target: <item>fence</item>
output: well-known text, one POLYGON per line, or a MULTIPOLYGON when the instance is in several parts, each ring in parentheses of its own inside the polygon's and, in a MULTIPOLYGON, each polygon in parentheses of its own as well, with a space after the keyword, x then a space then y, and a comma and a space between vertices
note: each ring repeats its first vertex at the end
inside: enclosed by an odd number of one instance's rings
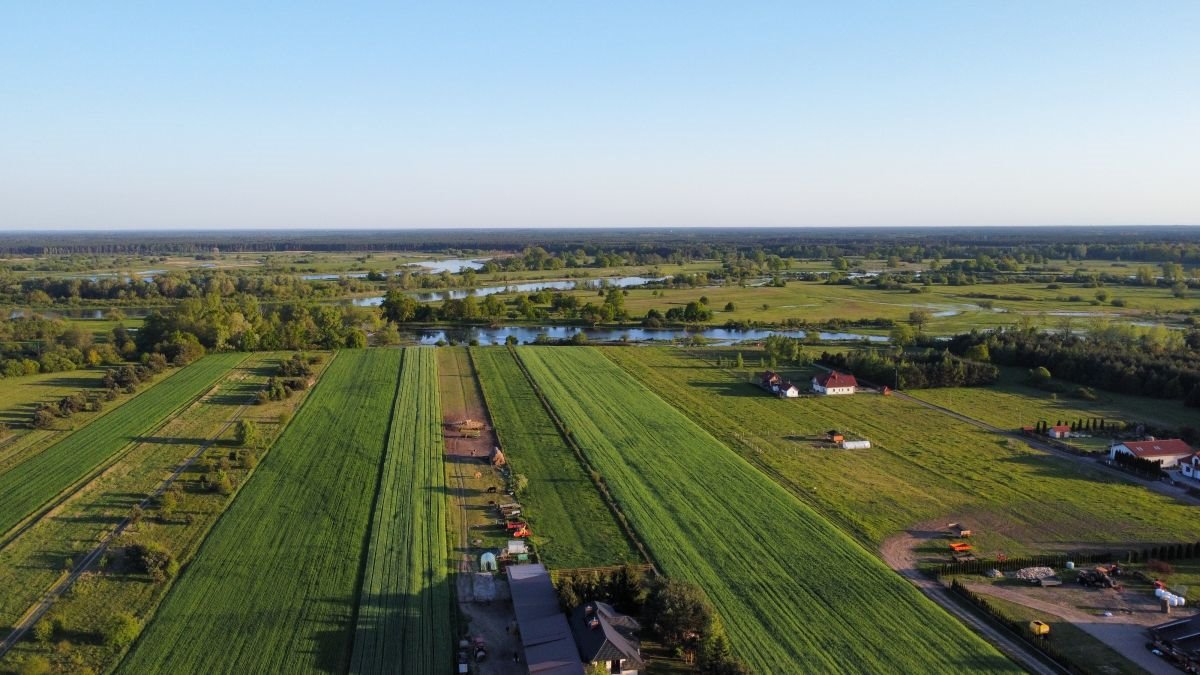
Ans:
POLYGON ((950 591, 975 606, 996 622, 1000 624, 1025 643, 1040 652, 1046 659, 1060 670, 1069 673, 1089 673, 1088 669, 1075 664, 1067 654, 1060 650, 1047 638, 1033 635, 1025 622, 1012 620, 991 604, 981 595, 970 590, 956 580, 950 584, 950 591))

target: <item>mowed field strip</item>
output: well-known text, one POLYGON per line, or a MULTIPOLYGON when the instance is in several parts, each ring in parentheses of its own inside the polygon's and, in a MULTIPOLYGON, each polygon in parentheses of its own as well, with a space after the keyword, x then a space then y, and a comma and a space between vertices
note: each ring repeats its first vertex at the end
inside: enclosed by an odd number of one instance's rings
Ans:
POLYGON ((557 569, 604 566, 625 563, 642 563, 576 456, 563 438, 508 348, 471 348, 490 413, 504 453, 515 473, 526 475, 529 482, 522 499, 539 554, 546 564, 557 569))
POLYGON ((737 654, 758 672, 1020 672, 1017 667, 922 595, 863 548, 594 349, 524 347, 518 353, 603 478, 666 574, 702 586, 721 614, 737 654))
POLYGON ((186 568, 117 672, 134 674, 162 672, 249 673, 254 672, 338 672, 348 668, 359 589, 359 574, 400 371, 402 353, 398 350, 351 350, 339 352, 294 418, 203 543, 193 562, 186 568))
POLYGON ((156 384, 143 390, 137 397, 0 475, 0 534, 7 532, 43 505, 102 465, 119 451, 159 425, 172 413, 204 393, 244 358, 245 354, 232 353, 208 356, 162 379, 156 384))
POLYGON ((359 605, 350 672, 366 674, 409 673, 450 673, 454 668, 455 632, 451 617, 451 591, 448 577, 447 504, 436 355, 433 348, 411 348, 404 350, 404 359, 376 501, 359 605))
POLYGON ((1195 519, 1195 507, 1128 482, 1099 467, 1048 454, 902 398, 867 394, 782 400, 766 395, 746 378, 754 372, 716 368, 715 353, 690 353, 675 349, 604 349, 603 353, 709 431, 769 471, 772 477, 869 546, 877 546, 886 538, 919 524, 969 520, 978 549, 990 555, 999 550, 1011 555, 1114 545, 1140 546, 1166 542, 1193 541, 1200 537, 1200 520, 1195 519), (847 451, 811 443, 831 429, 872 441, 872 449, 847 451))

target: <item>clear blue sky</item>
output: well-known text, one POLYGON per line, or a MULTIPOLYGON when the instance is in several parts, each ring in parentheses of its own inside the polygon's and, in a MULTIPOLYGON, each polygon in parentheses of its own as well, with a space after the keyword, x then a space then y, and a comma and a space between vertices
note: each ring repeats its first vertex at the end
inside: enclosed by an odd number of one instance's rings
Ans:
POLYGON ((991 2, 544 2, 528 1, 374 3, 76 2, 6 2, 0 9, 0 230, 38 228, 883 225, 1200 223, 1200 2, 997 1, 991 2))

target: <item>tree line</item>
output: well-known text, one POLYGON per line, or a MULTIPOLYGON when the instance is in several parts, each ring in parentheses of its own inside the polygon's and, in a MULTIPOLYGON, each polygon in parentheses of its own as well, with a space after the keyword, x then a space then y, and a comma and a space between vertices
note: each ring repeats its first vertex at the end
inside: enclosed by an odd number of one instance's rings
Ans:
POLYGON ((991 364, 962 359, 944 350, 926 349, 919 352, 905 352, 896 356, 886 355, 879 352, 862 350, 840 353, 823 352, 819 359, 822 364, 835 369, 845 371, 880 385, 893 385, 903 389, 914 389, 990 385, 999 379, 999 369, 991 364))

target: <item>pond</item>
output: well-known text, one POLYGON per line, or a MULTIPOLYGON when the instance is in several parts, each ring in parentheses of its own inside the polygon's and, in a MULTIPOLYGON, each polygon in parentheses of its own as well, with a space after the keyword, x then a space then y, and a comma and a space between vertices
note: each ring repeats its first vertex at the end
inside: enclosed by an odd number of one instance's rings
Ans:
MULTIPOLYGON (((802 339, 807 333, 802 330, 788 330, 707 328, 698 330, 665 328, 661 329, 634 327, 625 328, 544 325, 530 326, 419 328, 401 331, 401 335, 411 341, 430 346, 441 340, 463 345, 477 339, 479 345, 501 345, 512 335, 521 343, 533 343, 540 334, 556 341, 568 339, 580 332, 584 333, 590 342, 668 342, 700 336, 713 345, 730 345, 750 341, 762 341, 772 334, 802 339)), ((888 337, 838 332, 820 332, 821 340, 887 342, 888 337)))

